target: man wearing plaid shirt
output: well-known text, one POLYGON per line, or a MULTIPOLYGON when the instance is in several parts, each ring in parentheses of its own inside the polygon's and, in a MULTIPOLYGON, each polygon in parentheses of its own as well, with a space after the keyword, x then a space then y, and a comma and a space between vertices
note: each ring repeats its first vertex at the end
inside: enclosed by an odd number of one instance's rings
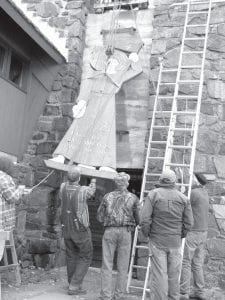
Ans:
POLYGON ((25 186, 16 186, 12 178, 13 168, 13 164, 8 158, 4 157, 0 157, 0 229, 2 229, 5 231, 10 231, 14 229, 15 225, 15 204, 20 198, 23 195, 25 186))
POLYGON ((101 279, 101 290, 99 299, 104 300, 120 300, 124 299, 128 268, 130 255, 132 231, 134 230, 135 226, 139 224, 139 210, 140 204, 138 199, 135 194, 129 192, 127 189, 129 185, 130 176, 123 172, 116 174, 114 181, 117 189, 105 195, 98 209, 97 216, 98 221, 103 225, 105 229, 102 241, 102 250, 103 248, 102 256, 101 279), (113 260, 117 250, 117 276, 115 290, 112 292, 112 280, 113 260))
MULTIPOLYGON (((0 236, 2 236, 0 249, 4 249, 4 241, 3 234, 4 232, 13 230, 15 226, 15 204, 20 198, 24 192, 24 186, 16 186, 12 178, 13 168, 13 164, 8 158, 4 157, 0 157, 0 236)), ((1 260, 3 250, 0 250, 0 258, 1 260)), ((5 238, 5 233, 4 236, 5 238)))

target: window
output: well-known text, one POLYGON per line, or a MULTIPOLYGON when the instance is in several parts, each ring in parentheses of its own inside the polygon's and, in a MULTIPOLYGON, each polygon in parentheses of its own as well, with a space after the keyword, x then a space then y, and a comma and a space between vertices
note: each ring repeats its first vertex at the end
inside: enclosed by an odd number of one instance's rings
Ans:
POLYGON ((5 48, 3 48, 0 44, 0 73, 3 74, 4 68, 4 63, 6 55, 6 51, 5 48))
POLYGON ((18 55, 8 46, 0 42, 0 76, 8 80, 18 87, 23 90, 26 90, 27 82, 27 78, 28 64, 22 57, 18 55))
POLYGON ((21 87, 23 71, 23 63, 20 58, 13 54, 11 56, 11 60, 9 74, 9 80, 16 84, 17 85, 21 87))

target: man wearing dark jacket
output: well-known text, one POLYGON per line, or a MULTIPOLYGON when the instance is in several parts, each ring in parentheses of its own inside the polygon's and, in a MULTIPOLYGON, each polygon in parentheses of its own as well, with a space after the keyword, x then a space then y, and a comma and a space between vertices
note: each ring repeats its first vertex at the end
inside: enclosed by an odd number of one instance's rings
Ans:
POLYGON ((92 242, 91 233, 89 227, 89 216, 87 200, 93 197, 96 189, 95 180, 93 180, 89 186, 79 186, 80 174, 79 168, 71 167, 68 173, 68 182, 62 183, 60 189, 60 197, 62 200, 61 219, 62 229, 66 250, 67 268, 67 273, 69 285, 68 295, 75 295, 84 294, 87 292, 82 287, 82 283, 90 265, 92 258, 93 247, 92 242))
POLYGON ((183 258, 180 286, 181 299, 185 300, 190 298, 205 300, 204 281, 203 267, 204 261, 204 254, 207 236, 208 225, 209 205, 209 197, 207 191, 204 186, 207 182, 205 178, 202 174, 193 174, 192 188, 190 200, 193 213, 194 220, 194 224, 191 230, 187 235, 185 243, 183 258), (193 295, 190 295, 190 291, 191 269, 193 274, 193 295))
POLYGON ((186 236, 193 223, 193 217, 191 209, 190 202, 187 197, 177 190, 175 186, 176 180, 176 176, 174 172, 168 169, 161 174, 158 187, 150 192, 145 200, 144 204, 141 211, 141 226, 143 233, 146 237, 149 236, 152 255, 151 259, 152 265, 150 283, 150 287, 151 291, 150 296, 150 300, 163 300, 167 299, 172 300, 179 300, 180 295, 179 290, 179 277, 181 269, 182 256, 181 251, 182 238, 186 236))

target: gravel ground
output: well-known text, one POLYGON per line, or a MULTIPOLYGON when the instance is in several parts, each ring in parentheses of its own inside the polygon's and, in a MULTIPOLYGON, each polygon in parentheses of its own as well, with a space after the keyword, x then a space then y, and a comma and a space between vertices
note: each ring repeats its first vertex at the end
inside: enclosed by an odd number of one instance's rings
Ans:
MULTIPOLYGON (((2 287, 2 300, 26 300, 30 299, 37 300, 62 300, 66 299, 75 300, 97 300, 100 292, 100 270, 96 268, 90 268, 85 278, 83 286, 87 290, 87 294, 84 296, 71 296, 67 295, 67 289, 68 287, 66 275, 66 269, 64 268, 55 269, 47 271, 42 269, 27 269, 22 269, 22 286, 17 287, 12 283, 8 283, 3 278, 2 287)), ((129 295, 123 300, 140 300, 142 296, 134 295, 129 295)), ((11 281, 13 278, 13 274, 10 274, 11 281)), ((114 276, 114 282, 115 280, 115 274, 114 276)))
MULTIPOLYGON (((22 282, 21 286, 17 287, 11 282, 13 279, 13 273, 9 273, 10 283, 3 278, 2 283, 2 300, 29 300, 27 299, 37 300, 97 300, 99 295, 100 289, 100 270, 97 268, 90 268, 84 282, 84 288, 87 288, 88 292, 85 296, 71 296, 67 295, 67 290, 68 286, 66 276, 66 269, 62 268, 49 270, 47 271, 43 269, 30 268, 26 268, 21 271, 22 282)), ((208 300, 225 300, 225 292, 218 288, 210 287, 207 293, 208 297, 208 300)), ((123 300, 141 300, 141 295, 134 295, 133 293, 126 296, 123 300)), ((136 281, 135 286, 141 283, 136 281)), ((114 285, 115 283, 115 272, 114 274, 114 285)))

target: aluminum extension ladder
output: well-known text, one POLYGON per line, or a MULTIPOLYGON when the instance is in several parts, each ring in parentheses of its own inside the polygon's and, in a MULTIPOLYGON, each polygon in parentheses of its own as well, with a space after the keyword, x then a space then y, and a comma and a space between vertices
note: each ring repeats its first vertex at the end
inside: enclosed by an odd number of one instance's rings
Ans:
POLYGON ((176 169, 179 168, 184 176, 180 178, 179 185, 185 189, 188 197, 190 198, 192 178, 194 167, 198 131, 202 93, 203 89, 204 75, 204 68, 209 28, 212 5, 212 0, 204 0, 189 0, 187 4, 187 10, 179 60, 173 99, 172 110, 171 115, 163 169, 170 168, 176 169), (202 24, 195 23, 195 16, 201 15, 202 24), (189 95, 182 95, 182 93, 187 87, 190 92, 189 95), (187 74, 192 74, 196 77, 186 78, 187 74), (198 36, 193 36, 196 29, 198 30, 198 36))
MULTIPOLYGON (((152 120, 147 151, 140 199, 142 203, 149 191, 154 188, 163 170, 167 168, 175 170, 179 178, 178 187, 190 198, 192 178, 194 167, 195 155, 199 122, 204 76, 204 67, 211 11, 212 7, 212 0, 188 0, 182 40, 178 65, 177 69, 172 69, 164 68, 162 63, 160 68, 155 100, 152 116, 152 120), (203 22, 199 24, 195 22, 195 17, 200 15, 203 22), (188 90, 189 94, 185 94, 185 90, 188 90), (194 78, 189 76, 194 73, 194 78), (197 36, 194 34, 197 29, 197 36)), ((131 284, 133 267, 135 269, 134 260, 135 252, 138 248, 138 228, 136 228, 128 277, 127 290, 129 293, 135 287, 131 284)), ((145 282, 143 288, 142 300, 144 300, 148 291, 148 285, 150 270, 150 253, 149 255, 146 270, 145 282)))

